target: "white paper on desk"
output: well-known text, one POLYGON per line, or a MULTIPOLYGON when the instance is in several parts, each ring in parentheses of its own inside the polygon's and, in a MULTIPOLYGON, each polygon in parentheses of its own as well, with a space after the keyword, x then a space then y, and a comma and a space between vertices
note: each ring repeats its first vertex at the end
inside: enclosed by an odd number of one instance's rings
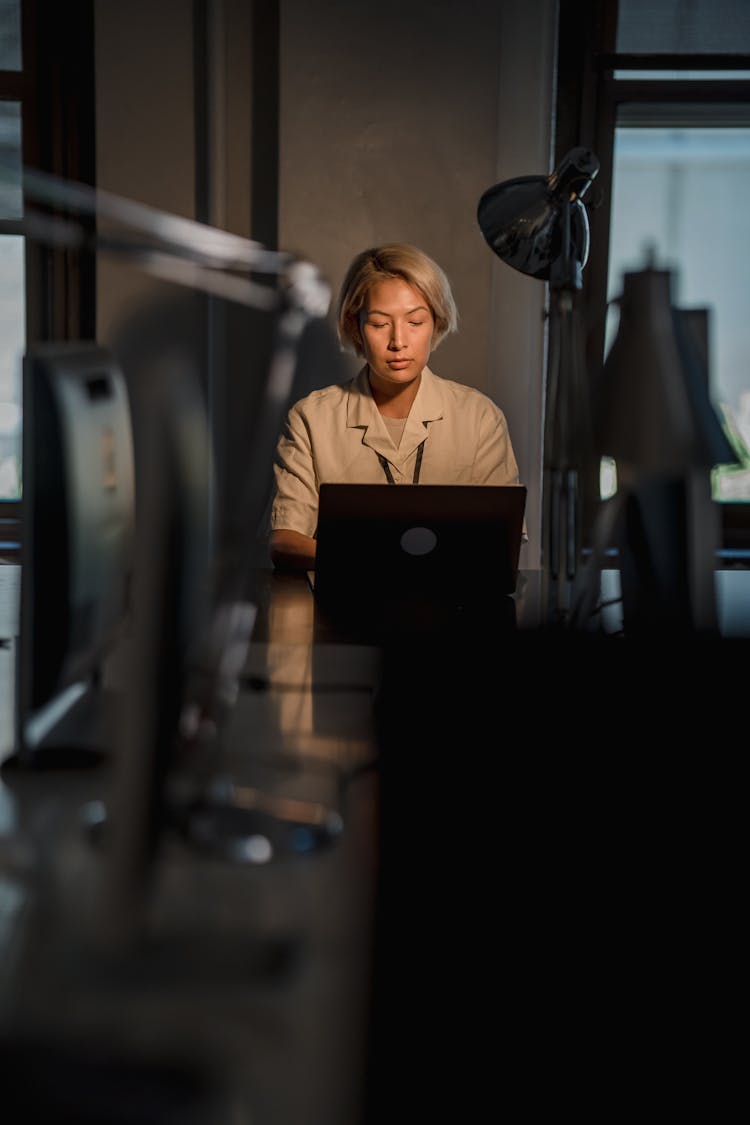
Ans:
POLYGON ((20 580, 20 566, 8 563, 9 564, 0 564, 0 638, 11 638, 18 635, 19 615, 20 580))

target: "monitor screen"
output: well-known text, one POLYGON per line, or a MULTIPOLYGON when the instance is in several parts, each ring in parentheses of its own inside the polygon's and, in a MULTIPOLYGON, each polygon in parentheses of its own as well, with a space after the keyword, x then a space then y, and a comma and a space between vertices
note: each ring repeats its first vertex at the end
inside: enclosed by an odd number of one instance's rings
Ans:
POLYGON ((110 653, 129 615, 135 521, 135 479, 130 407, 124 376, 110 351, 88 341, 42 344, 29 349, 23 359, 23 447, 21 585, 17 680, 16 755, 19 764, 64 764, 65 752, 74 758, 105 753, 100 715, 79 725, 73 717, 89 713, 100 688, 103 660, 110 653))

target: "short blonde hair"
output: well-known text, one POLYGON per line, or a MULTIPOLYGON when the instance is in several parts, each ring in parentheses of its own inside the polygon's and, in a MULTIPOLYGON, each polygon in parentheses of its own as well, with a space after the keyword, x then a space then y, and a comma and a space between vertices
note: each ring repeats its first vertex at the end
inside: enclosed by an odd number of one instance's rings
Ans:
POLYGON ((360 327, 360 314, 365 307, 369 289, 377 283, 389 279, 402 279, 421 293, 430 308, 434 319, 433 348, 448 334, 457 330, 458 316, 448 277, 434 260, 418 248, 409 244, 394 243, 364 250, 354 258, 347 271, 339 293, 337 311, 337 327, 339 339, 344 348, 351 348, 359 357, 365 353, 360 327))

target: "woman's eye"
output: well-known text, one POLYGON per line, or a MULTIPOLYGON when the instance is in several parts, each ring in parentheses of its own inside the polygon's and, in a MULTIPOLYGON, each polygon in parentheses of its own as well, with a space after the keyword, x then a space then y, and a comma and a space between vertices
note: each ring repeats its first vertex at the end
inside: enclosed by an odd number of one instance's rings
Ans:
POLYGON ((420 320, 418 321, 413 320, 409 322, 411 326, 413 326, 418 327, 424 325, 424 320, 420 320))
POLYGON ((383 323, 369 322, 369 326, 375 328, 383 328, 387 326, 386 323, 383 323))

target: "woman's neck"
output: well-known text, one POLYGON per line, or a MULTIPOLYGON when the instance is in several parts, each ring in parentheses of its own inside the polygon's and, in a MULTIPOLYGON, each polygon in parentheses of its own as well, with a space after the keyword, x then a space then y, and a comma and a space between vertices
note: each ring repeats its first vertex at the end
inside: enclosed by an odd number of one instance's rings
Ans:
POLYGON ((384 389, 381 385, 375 386, 371 374, 369 376, 370 389, 378 411, 385 417, 400 419, 406 418, 417 395, 421 381, 421 372, 419 377, 405 385, 384 389))

